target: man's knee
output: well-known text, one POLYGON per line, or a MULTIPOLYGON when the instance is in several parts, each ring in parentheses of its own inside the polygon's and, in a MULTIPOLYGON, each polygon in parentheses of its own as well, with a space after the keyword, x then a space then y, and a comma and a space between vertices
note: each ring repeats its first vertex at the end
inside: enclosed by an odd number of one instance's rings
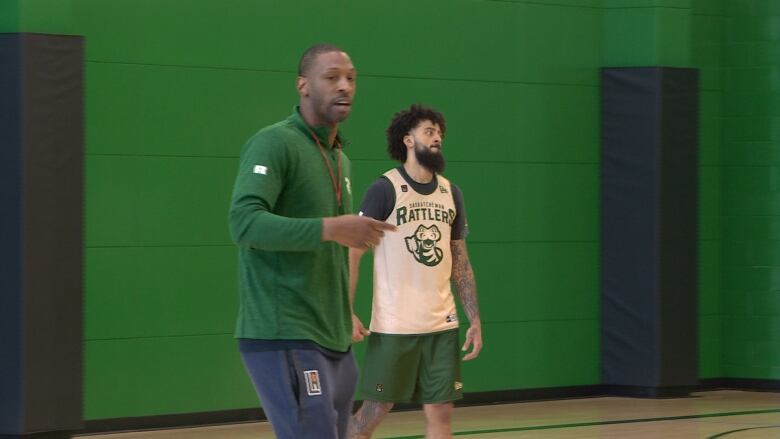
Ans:
POLYGON ((392 402, 365 400, 354 417, 368 420, 369 425, 373 420, 379 421, 388 413, 390 412, 394 405, 394 403, 392 402))
POLYGON ((370 406, 376 407, 376 411, 387 413, 391 411, 394 406, 394 402, 378 401, 372 401, 364 401, 364 407, 367 403, 370 406))
POLYGON ((442 424, 448 424, 451 422, 453 410, 453 403, 449 402, 448 403, 428 404, 423 405, 426 419, 429 423, 442 424))

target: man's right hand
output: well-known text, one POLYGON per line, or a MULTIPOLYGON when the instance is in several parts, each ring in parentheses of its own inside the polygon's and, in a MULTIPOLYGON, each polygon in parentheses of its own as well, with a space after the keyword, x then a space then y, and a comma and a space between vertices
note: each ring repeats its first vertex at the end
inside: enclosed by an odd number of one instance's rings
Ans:
POLYGON ((357 315, 352 314, 352 322, 353 326, 352 335, 352 339, 353 343, 355 343, 363 341, 365 337, 370 335, 370 330, 366 329, 357 315))
POLYGON ((395 231, 396 227, 390 224, 367 217, 355 215, 343 215, 336 217, 328 217, 323 219, 322 236, 322 241, 334 241, 344 246, 364 250, 378 245, 380 240, 383 236, 385 231, 395 231))

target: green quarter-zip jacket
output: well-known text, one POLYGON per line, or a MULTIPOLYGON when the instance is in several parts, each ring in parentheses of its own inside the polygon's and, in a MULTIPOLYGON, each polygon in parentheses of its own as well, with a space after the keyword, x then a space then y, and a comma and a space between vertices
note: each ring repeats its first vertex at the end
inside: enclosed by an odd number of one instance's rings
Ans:
POLYGON ((229 228, 232 239, 239 247, 239 284, 240 304, 235 334, 237 338, 272 340, 308 340, 328 349, 344 352, 348 350, 351 342, 351 316, 348 294, 348 250, 334 242, 322 242, 322 218, 352 212, 350 161, 337 145, 327 145, 327 127, 308 127, 297 108, 287 119, 258 131, 243 147, 229 211, 229 228), (339 208, 334 183, 341 186, 342 204, 339 208), (314 134, 318 138, 325 156, 313 138, 314 134))

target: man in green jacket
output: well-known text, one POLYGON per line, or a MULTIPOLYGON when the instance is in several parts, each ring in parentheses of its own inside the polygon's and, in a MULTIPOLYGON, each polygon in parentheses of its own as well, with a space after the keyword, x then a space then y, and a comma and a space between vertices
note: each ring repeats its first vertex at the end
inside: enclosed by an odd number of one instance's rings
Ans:
POLYGON ((299 104, 289 118, 259 130, 244 146, 230 206, 229 222, 232 239, 240 247, 239 260, 240 305, 235 333, 243 361, 278 439, 301 438, 333 439, 346 437, 357 373, 350 346, 352 327, 348 288, 348 247, 365 250, 378 244, 385 230, 393 230, 387 223, 351 214, 351 163, 342 151, 342 139, 337 127, 350 114, 355 90, 356 71, 348 55, 336 46, 320 44, 309 48, 301 57, 296 85, 300 97, 299 104))

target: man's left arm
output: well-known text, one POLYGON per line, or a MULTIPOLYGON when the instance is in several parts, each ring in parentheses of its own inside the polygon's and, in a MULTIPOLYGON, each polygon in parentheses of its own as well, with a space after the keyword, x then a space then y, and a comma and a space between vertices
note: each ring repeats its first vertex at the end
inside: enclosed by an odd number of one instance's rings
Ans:
POLYGON ((470 322, 470 326, 466 333, 466 340, 462 348, 463 351, 467 351, 471 346, 471 351, 464 356, 463 360, 470 360, 476 358, 479 354, 482 348, 482 343, 481 322, 474 273, 469 259, 465 239, 451 240, 452 262, 453 260, 452 273, 452 279, 457 291, 462 306, 470 322))

